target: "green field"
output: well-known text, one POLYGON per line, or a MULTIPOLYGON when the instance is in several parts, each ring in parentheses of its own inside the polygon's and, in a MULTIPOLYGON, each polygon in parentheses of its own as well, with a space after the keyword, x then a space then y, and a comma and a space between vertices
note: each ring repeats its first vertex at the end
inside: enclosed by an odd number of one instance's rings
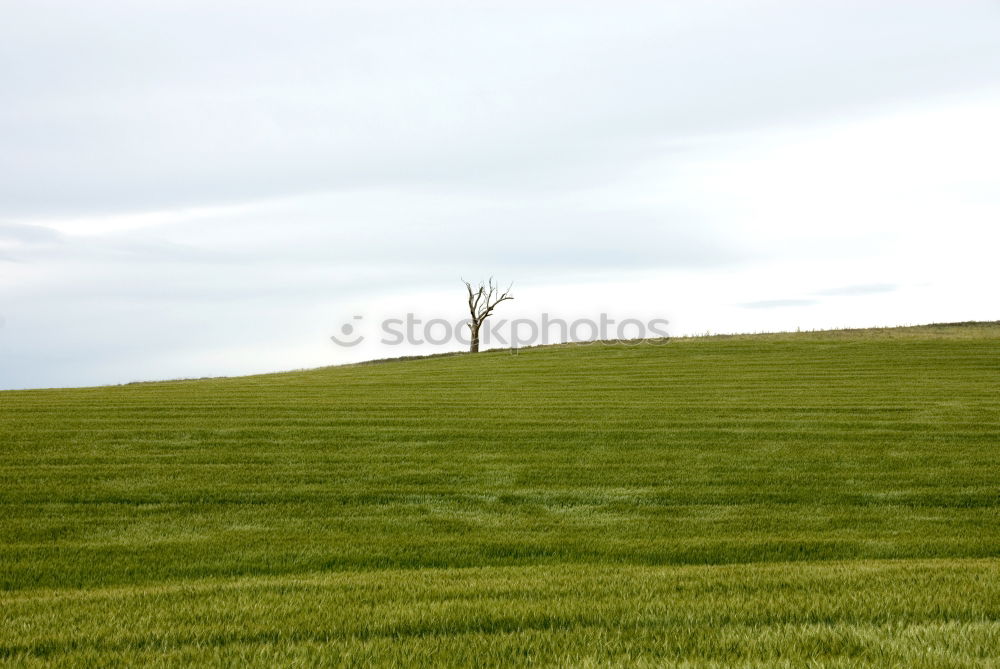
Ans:
POLYGON ((411 664, 732 667, 1000 667, 1000 323, 876 330, 681 339, 640 345, 590 344, 448 356, 239 378, 0 393, 0 661, 20 665, 326 665, 411 664))

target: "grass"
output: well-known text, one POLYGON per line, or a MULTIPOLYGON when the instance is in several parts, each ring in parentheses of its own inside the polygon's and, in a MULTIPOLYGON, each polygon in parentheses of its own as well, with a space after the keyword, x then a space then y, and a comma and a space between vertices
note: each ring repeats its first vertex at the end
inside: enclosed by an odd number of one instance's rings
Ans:
POLYGON ((909 328, 680 339, 644 345, 570 345, 342 367, 271 375, 95 388, 0 392, 0 660, 20 665, 311 665, 321 664, 636 665, 694 667, 990 667, 1000 665, 1000 323, 976 323, 909 328))

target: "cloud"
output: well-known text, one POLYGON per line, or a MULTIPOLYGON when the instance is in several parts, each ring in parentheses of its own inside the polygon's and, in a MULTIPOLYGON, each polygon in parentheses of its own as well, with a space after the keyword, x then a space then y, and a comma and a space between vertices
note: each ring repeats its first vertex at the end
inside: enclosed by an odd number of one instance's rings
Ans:
POLYGON ((898 290, 899 286, 894 284, 880 283, 872 284, 853 285, 827 289, 817 291, 813 294, 823 296, 855 296, 868 295, 892 292, 898 290))
POLYGON ((990 85, 1000 73, 996 36, 1000 18, 991 3, 966 3, 960 11, 934 3, 879 4, 705 3, 505 3, 502 9, 444 3, 429 7, 400 3, 254 3, 254 10, 234 12, 229 1, 155 4, 79 3, 66 1, 8 7, 0 33, 0 78, 6 101, 0 113, 0 201, 16 216, 145 211, 236 203, 252 199, 371 187, 441 186, 502 192, 594 185, 623 173, 653 155, 662 157, 689 139, 851 114, 866 108, 990 85))
POLYGON ((12 223, 0 223, 0 245, 6 244, 11 245, 28 245, 62 243, 63 238, 57 231, 44 226, 12 223))
POLYGON ((941 281, 974 278, 997 244, 1000 90, 1000 11, 992 2, 942 3, 575 2, 458 3, 180 0, 168 3, 52 0, 6 7, 0 27, 0 217, 0 310, 8 318, 0 340, 0 387, 235 373, 331 363, 330 321, 394 297, 451 315, 456 277, 495 274, 518 285, 518 308, 537 295, 557 306, 575 294, 584 308, 595 308, 594 294, 625 315, 645 307, 667 313, 682 331, 836 325, 864 317, 900 321, 968 319, 978 303, 993 305, 989 278, 943 292, 941 281), (786 294, 804 298, 757 300, 758 296, 786 294))
POLYGON ((804 299, 776 299, 774 300, 766 300, 743 303, 739 305, 744 308, 751 309, 767 309, 808 306, 819 304, 820 300, 804 299))

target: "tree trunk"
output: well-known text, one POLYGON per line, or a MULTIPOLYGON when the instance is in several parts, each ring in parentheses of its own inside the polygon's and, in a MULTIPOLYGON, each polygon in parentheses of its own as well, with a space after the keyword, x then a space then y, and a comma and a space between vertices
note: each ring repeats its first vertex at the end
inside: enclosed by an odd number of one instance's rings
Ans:
POLYGON ((471 327, 471 332, 470 353, 479 353, 479 348, 480 339, 479 332, 480 328, 479 324, 474 323, 471 327))

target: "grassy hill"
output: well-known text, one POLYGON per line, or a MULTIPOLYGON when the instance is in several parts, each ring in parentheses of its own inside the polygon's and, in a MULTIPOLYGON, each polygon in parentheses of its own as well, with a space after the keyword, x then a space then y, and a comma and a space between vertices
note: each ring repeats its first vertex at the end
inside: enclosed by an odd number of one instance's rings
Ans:
POLYGON ((296 664, 441 663, 752 667, 813 666, 988 667, 1000 661, 1000 323, 854 331, 680 339, 644 345, 566 345, 246 377, 95 388, 0 392, 0 660, 22 664, 296 664))

